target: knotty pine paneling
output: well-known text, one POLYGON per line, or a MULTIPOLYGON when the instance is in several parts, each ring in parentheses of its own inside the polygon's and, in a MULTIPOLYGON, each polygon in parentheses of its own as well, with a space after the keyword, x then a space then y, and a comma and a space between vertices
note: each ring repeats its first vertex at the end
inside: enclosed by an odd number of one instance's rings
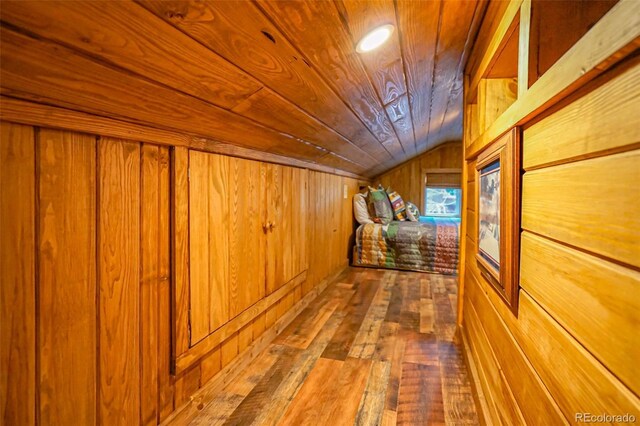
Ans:
POLYGON ((0 367, 2 374, 0 385, 0 422, 7 424, 34 424, 36 415, 35 407, 38 377, 36 377, 36 329, 36 227, 35 205, 36 183, 36 148, 33 127, 1 122, 0 127, 0 279, 0 334, 2 341, 0 348, 0 367))
POLYGON ((229 207, 231 230, 229 238, 229 283, 230 317, 234 317, 265 296, 265 242, 266 236, 263 226, 265 217, 266 189, 266 165, 260 162, 234 158, 230 158, 229 177, 232 187, 230 192, 231 196, 229 207))
POLYGON ((189 206, 190 276, 190 306, 191 346, 229 320, 229 250, 230 226, 229 197, 231 186, 228 178, 229 166, 229 157, 197 151, 189 151, 189 206))
MULTIPOLYGON (((505 418, 503 413, 520 411, 526 424, 552 423, 558 424, 574 423, 576 412, 640 414, 639 384, 635 375, 639 347, 636 341, 638 298, 638 216, 640 212, 636 188, 638 180, 638 118, 632 114, 636 101, 634 80, 638 72, 638 63, 630 63, 603 75, 600 80, 542 114, 529 124, 525 123, 523 132, 522 223, 520 263, 520 302, 517 317, 510 312, 480 273, 475 258, 475 224, 467 221, 464 286, 463 327, 472 348, 471 355, 480 371, 481 383, 489 407, 488 422, 502 424, 520 423, 514 417, 505 418), (495 369, 505 376, 503 381, 496 380, 495 369)), ((470 197, 468 220, 474 217, 475 183, 470 180, 465 185, 470 197)), ((488 39, 480 33, 479 41, 488 39)), ((465 167, 473 169, 471 160, 465 167)))
MULTIPOLYGON (((256 176, 260 184, 267 179, 268 164, 161 146, 93 135, 2 123, 0 176, 2 180, 2 325, 12 337, 10 346, 3 345, 2 366, 10 366, 7 381, 2 383, 2 419, 9 423, 32 423, 36 414, 46 424, 74 423, 79 420, 84 424, 155 424, 168 418, 200 388, 219 373, 231 375, 234 361, 247 358, 252 342, 276 336, 269 328, 279 319, 284 319, 299 300, 331 274, 346 266, 353 232, 352 196, 358 188, 357 180, 290 167, 287 216, 290 244, 285 248, 291 257, 287 267, 289 275, 307 271, 307 277, 289 285, 279 302, 258 314, 245 311, 246 322, 186 370, 171 374, 172 337, 179 327, 172 330, 172 298, 189 301, 188 271, 189 245, 183 234, 188 228, 188 195, 195 171, 187 172, 190 158, 207 155, 207 188, 215 188, 215 182, 229 182, 229 211, 242 208, 247 216, 255 215, 255 223, 239 214, 235 225, 250 233, 263 232, 258 207, 267 196, 260 187, 247 184, 256 176), (234 187, 242 188, 243 198, 231 194, 234 187), (21 358, 10 355, 19 348, 21 358), (187 219, 183 224, 178 216, 181 212, 187 219), (3 285, 14 281, 19 287, 3 285), (173 202, 176 215, 170 215, 173 202), (41 366, 36 377, 36 362, 41 366)), ((241 311, 242 306, 264 298, 265 277, 237 290, 246 292, 232 308, 241 311)), ((222 201, 209 201, 207 214, 222 201)), ((238 253, 244 245, 238 240, 232 245, 238 253)))
MULTIPOLYGON (((97 250, 97 198, 96 137, 77 133, 44 129, 37 132, 38 220, 38 321, 39 384, 39 419, 44 424, 76 423, 93 424, 99 419, 96 411, 97 383, 103 383, 99 378, 96 361, 99 336, 98 311, 97 299, 103 300, 98 294, 101 287, 97 281, 97 256, 100 252, 106 262, 115 254, 110 250, 97 250)), ((103 350, 107 353, 113 341, 105 341, 103 350)), ((111 325, 115 318, 104 316, 111 325)), ((107 360, 117 359, 119 355, 113 354, 107 360)), ((108 395, 108 389, 103 389, 104 395, 108 395)))
POLYGON ((188 178, 189 150, 183 147, 173 147, 171 159, 171 220, 171 248, 173 292, 173 303, 175 307, 174 320, 172 327, 172 335, 175 342, 172 352, 174 358, 184 353, 189 347, 190 340, 189 329, 189 309, 190 297, 189 274, 190 249, 189 242, 189 183, 188 178))
POLYGON ((141 148, 141 211, 146 212, 141 217, 141 276, 140 299, 141 371, 141 423, 147 425, 155 425, 168 408, 173 409, 173 399, 171 386, 169 350, 170 344, 170 317, 164 313, 169 312, 170 285, 169 272, 170 268, 169 223, 169 151, 166 147, 144 144, 141 148))
POLYGON ((134 424, 140 421, 140 340, 139 336, 140 304, 140 144, 117 139, 103 138, 98 142, 98 170, 96 175, 98 184, 98 218, 97 222, 98 252, 99 358, 99 421, 103 424, 134 424), (123 356, 123 354, 137 354, 137 356, 123 356))

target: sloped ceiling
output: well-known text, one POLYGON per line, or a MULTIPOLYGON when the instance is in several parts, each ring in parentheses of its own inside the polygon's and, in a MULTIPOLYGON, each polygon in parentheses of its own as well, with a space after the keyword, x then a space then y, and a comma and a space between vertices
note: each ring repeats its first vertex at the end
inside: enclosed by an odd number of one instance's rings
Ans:
POLYGON ((20 98, 166 129, 181 131, 214 140, 304 160, 372 177, 445 141, 462 139, 462 77, 465 58, 486 3, 474 0, 290 1, 183 1, 141 0, 137 2, 123 1, 3 1, 0 13, 2 21, 1 95, 20 98), (354 46, 370 29, 389 22, 396 27, 391 39, 380 49, 366 54, 356 54, 354 46))

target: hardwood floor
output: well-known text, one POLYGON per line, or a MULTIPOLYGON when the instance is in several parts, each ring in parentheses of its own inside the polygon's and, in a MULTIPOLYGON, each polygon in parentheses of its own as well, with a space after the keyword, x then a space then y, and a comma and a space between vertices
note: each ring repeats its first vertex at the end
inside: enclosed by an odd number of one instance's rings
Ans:
POLYGON ((205 406, 191 424, 196 425, 421 425, 469 425, 478 423, 471 387, 459 344, 454 341, 455 326, 456 278, 437 275, 356 268, 349 268, 292 322, 289 326, 252 364, 205 406))

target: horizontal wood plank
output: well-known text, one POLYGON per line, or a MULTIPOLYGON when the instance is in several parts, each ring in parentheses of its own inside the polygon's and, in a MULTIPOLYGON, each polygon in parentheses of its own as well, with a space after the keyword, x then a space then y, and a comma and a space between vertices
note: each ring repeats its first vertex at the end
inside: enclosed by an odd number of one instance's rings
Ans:
POLYGON ((600 413, 630 413, 636 417, 640 416, 640 400, 576 341, 545 312, 526 292, 521 292, 519 304, 518 339, 531 362, 567 418, 571 419, 577 413, 595 412, 600 413))
POLYGON ((523 135, 523 165, 526 170, 544 165, 606 153, 636 143, 640 142, 640 120, 637 113, 640 108, 640 87, 637 83, 640 78, 640 65, 636 65, 588 94, 524 130, 523 135))
POLYGON ((640 267, 640 217, 637 213, 640 208, 640 200, 637 196, 637 184, 640 180, 640 150, 639 150, 526 172, 523 178, 522 213, 522 228, 610 258, 621 262, 640 267))
POLYGON ((640 395, 640 385, 635 360, 640 359, 640 346, 632 337, 638 328, 637 313, 640 309, 640 295, 636 289, 640 280, 640 273, 524 231, 521 241, 522 254, 520 276, 522 288, 571 334, 608 368, 636 393, 640 395), (563 265, 561 270, 556 265, 563 265))

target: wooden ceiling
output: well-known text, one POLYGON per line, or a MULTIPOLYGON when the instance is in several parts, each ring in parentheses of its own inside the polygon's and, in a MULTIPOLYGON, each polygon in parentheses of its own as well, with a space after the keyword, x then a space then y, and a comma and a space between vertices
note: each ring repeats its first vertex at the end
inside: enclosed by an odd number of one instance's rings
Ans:
POLYGON ((484 12, 486 2, 474 0, 288 1, 185 1, 141 0, 131 1, 3 1, 0 9, 2 42, 0 86, 2 95, 196 135, 201 137, 325 165, 358 174, 374 176, 441 143, 462 138, 462 74, 467 53, 484 12), (380 49, 366 54, 356 54, 354 46, 370 29, 388 22, 396 27, 391 39, 380 49))

